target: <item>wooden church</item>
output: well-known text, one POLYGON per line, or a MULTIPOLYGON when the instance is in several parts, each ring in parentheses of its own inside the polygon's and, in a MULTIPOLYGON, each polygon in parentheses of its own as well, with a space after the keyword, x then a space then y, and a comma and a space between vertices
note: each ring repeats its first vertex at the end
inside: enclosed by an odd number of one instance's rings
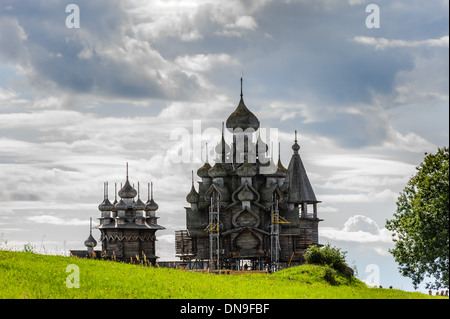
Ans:
POLYGON ((96 228, 101 231, 102 254, 109 258, 127 261, 138 258, 145 258, 153 264, 155 264, 157 258, 155 245, 156 241, 156 231, 166 229, 162 226, 158 225, 156 213, 158 206, 153 198, 153 185, 148 182, 148 199, 145 204, 140 198, 140 186, 138 182, 138 191, 130 184, 128 174, 128 163, 127 168, 126 181, 119 191, 115 193, 115 200, 112 204, 108 198, 108 183, 105 183, 104 200, 98 207, 101 212, 100 223, 96 228), (116 199, 118 194, 120 200, 116 199))
POLYGON ((200 268, 206 265, 211 269, 242 269, 245 264, 246 269, 275 271, 285 267, 303 263, 305 250, 312 245, 319 245, 318 225, 321 220, 317 215, 317 200, 299 153, 300 148, 296 132, 292 147, 293 153, 287 169, 282 164, 279 156, 277 161, 268 154, 274 154, 258 133, 260 123, 258 119, 246 106, 243 98, 241 77, 241 96, 238 106, 226 121, 226 127, 232 134, 234 140, 226 142, 222 126, 222 141, 214 148, 217 157, 213 166, 207 162, 197 170, 197 174, 201 179, 196 190, 193 178, 191 190, 185 198, 191 207, 186 207, 186 229, 175 232, 176 256, 182 260, 196 263, 200 268))

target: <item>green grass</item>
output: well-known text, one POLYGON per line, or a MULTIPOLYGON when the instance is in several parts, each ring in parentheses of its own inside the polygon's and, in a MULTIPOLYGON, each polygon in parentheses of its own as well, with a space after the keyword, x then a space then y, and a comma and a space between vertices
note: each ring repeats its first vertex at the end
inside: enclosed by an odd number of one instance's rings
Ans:
POLYGON ((108 261, 82 259, 70 257, 43 255, 22 252, 0 251, 0 298, 43 298, 47 299, 96 298, 147 298, 232 299, 244 298, 255 299, 273 299, 282 298, 286 299, 315 298, 376 298, 390 299, 407 298, 431 298, 427 295, 392 289, 369 288, 357 278, 348 278, 330 269, 326 277, 326 267, 311 265, 305 265, 286 269, 270 275, 264 274, 221 275, 198 273, 175 269, 148 267, 108 261), (78 265, 80 273, 80 288, 67 288, 66 279, 71 273, 66 271, 66 267, 71 264, 78 265))

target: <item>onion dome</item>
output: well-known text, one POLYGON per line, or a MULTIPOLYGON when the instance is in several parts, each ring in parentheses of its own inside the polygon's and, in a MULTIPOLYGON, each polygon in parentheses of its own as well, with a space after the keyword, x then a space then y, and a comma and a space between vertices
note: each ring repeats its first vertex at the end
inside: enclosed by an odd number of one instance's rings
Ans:
POLYGON ((133 209, 136 210, 140 211, 145 210, 146 205, 140 200, 139 189, 139 181, 138 183, 138 197, 137 201, 133 204, 133 209))
POLYGON ((128 206, 122 199, 114 206, 117 211, 122 211, 127 210, 128 206))
POLYGON ((84 245, 89 248, 92 248, 96 246, 97 244, 97 242, 92 235, 91 233, 88 238, 85 240, 84 245))
POLYGON ((199 199, 199 195, 196 191, 194 185, 193 174, 193 170, 192 173, 192 184, 190 193, 186 196, 186 201, 189 203, 198 203, 199 199))
POLYGON ((197 175, 202 178, 206 178, 210 177, 208 171, 212 168, 210 164, 207 161, 204 165, 197 170, 197 175))
POLYGON ((225 167, 221 162, 217 162, 208 172, 210 177, 214 178, 219 177, 224 177, 227 175, 227 171, 225 167))
POLYGON ((121 198, 125 198, 130 199, 136 197, 137 193, 137 191, 133 188, 129 182, 128 177, 128 162, 127 164, 126 177, 126 181, 123 187, 120 189, 118 194, 121 198))
POLYGON ((108 198, 108 192, 107 190, 108 186, 108 182, 105 182, 104 185, 104 198, 103 202, 99 204, 98 209, 101 211, 110 211, 114 209, 114 207, 111 203, 108 198))
POLYGON ((92 218, 90 218, 90 233, 89 237, 85 240, 84 245, 88 248, 92 248, 96 246, 97 244, 97 242, 92 235, 92 218))
POLYGON ((199 199, 199 195, 196 191, 193 185, 192 185, 190 193, 186 196, 186 201, 189 203, 198 203, 199 199))
POLYGON ((159 207, 155 201, 154 201, 152 197, 151 199, 146 202, 145 209, 146 212, 151 211, 156 211, 159 207))
POLYGON ((147 212, 152 211, 156 211, 159 207, 155 201, 153 199, 153 183, 149 183, 148 185, 149 193, 148 200, 145 205, 145 211, 147 212), (151 198, 150 195, 150 188, 151 190, 151 198), (151 184, 151 189, 150 187, 151 184))
POLYGON ((105 199, 98 207, 99 210, 102 211, 110 211, 114 209, 114 205, 110 202, 108 198, 105 198, 105 199))
POLYGON ((254 195, 252 191, 248 188, 248 184, 246 183, 245 182, 243 189, 239 192, 238 197, 239 200, 242 201, 251 201, 254 199, 254 195))
POLYGON ((260 124, 258 119, 246 106, 243 99, 242 86, 242 76, 241 78, 241 98, 239 104, 236 109, 228 118, 226 122, 226 126, 228 130, 232 132, 236 129, 240 128, 243 132, 249 128, 255 129, 255 131, 259 129, 260 124))
POLYGON ((133 209, 136 210, 140 211, 145 210, 146 206, 145 202, 144 204, 138 197, 138 199, 133 205, 133 209))
POLYGON ((256 168, 251 164, 246 161, 236 170, 237 175, 241 177, 252 177, 256 175, 256 168))
POLYGON ((211 167, 211 166, 208 161, 208 145, 206 142, 206 161, 204 165, 197 170, 197 175, 202 178, 208 178, 210 177, 208 172, 211 167))
POLYGON ((119 190, 118 195, 122 198, 132 198, 136 197, 137 193, 137 192, 131 185, 128 180, 128 176, 127 179, 123 187, 119 190))

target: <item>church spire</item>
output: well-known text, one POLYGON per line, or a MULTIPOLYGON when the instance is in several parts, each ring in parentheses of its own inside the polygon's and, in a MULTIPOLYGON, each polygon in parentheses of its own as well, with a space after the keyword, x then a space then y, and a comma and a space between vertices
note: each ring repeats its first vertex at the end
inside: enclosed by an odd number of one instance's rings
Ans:
POLYGON ((298 154, 298 152, 300 148, 299 144, 297 142, 297 130, 295 130, 295 138, 294 143, 292 147, 293 151, 294 149, 294 154, 298 154))
POLYGON ((287 171, 287 176, 286 181, 288 185, 288 203, 300 204, 301 203, 316 203, 318 202, 315 195, 311 185, 302 161, 298 151, 299 151, 300 147, 297 142, 297 131, 295 131, 295 138, 293 147, 294 153, 291 158, 287 171))

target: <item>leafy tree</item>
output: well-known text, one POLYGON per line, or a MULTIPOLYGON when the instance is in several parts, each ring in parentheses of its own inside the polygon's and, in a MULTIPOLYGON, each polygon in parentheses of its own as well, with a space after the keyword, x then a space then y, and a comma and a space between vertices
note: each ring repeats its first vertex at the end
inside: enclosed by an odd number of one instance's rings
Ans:
POLYGON ((417 172, 409 181, 397 200, 397 211, 392 219, 386 221, 386 228, 393 232, 393 240, 396 248, 389 250, 399 265, 399 269, 402 275, 411 278, 415 288, 427 277, 433 277, 435 281, 427 284, 427 288, 434 289, 439 289, 443 287, 449 287, 449 148, 438 148, 437 154, 427 154, 423 162, 416 168, 417 172))

